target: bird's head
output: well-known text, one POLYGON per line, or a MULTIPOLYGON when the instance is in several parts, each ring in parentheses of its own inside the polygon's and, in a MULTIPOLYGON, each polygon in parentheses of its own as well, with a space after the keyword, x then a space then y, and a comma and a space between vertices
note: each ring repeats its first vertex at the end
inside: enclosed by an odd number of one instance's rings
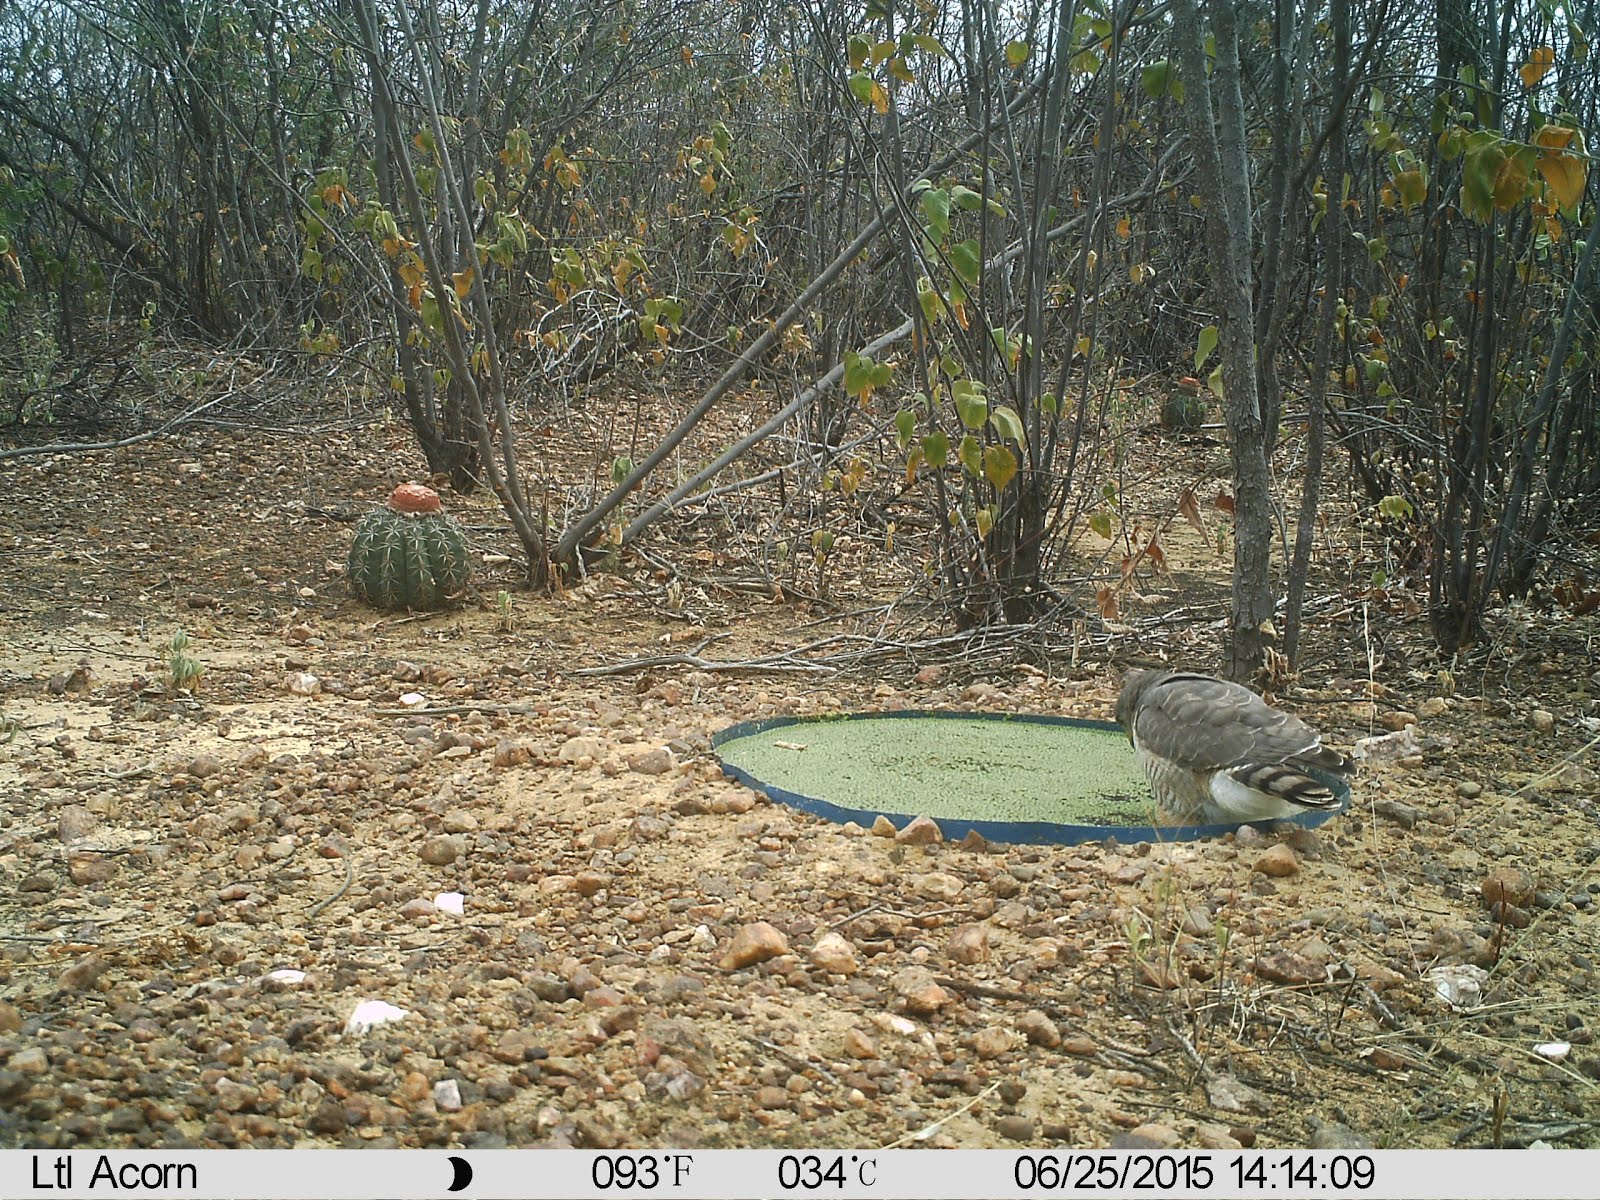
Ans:
POLYGON ((1134 670, 1126 675, 1116 708, 1116 720, 1124 727, 1131 743, 1133 739, 1133 717, 1138 709, 1143 697, 1151 687, 1165 679, 1171 672, 1159 669, 1134 670))

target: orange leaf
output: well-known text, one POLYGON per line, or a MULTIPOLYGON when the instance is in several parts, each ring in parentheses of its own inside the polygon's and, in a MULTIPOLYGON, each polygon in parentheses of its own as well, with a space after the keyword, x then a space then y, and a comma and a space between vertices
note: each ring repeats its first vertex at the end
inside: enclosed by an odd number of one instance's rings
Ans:
POLYGON ((1185 519, 1201 536, 1209 541, 1209 537, 1199 505, 1192 489, 1186 487, 1180 496, 1179 505, 1179 512, 1185 519))
POLYGON ((1115 620, 1119 618, 1120 612, 1115 590, 1108 584, 1097 589, 1096 596, 1097 609, 1104 620, 1115 620))
POLYGON ((453 286, 458 299, 464 299, 470 291, 475 273, 474 269, 470 267, 462 271, 452 274, 453 286))
POLYGON ((1571 127, 1551 123, 1541 126, 1532 139, 1535 146, 1543 149, 1563 150, 1569 147, 1578 131, 1571 127))
POLYGON ((1166 562, 1164 550, 1159 543, 1159 534, 1154 534, 1151 538, 1145 549, 1144 553, 1159 572, 1166 572, 1166 562))
POLYGON ((1228 515, 1234 515, 1236 508, 1234 500, 1232 496, 1223 491, 1219 490, 1213 502, 1215 507, 1220 511, 1228 515))
POLYGON ((1533 50, 1528 61, 1518 71, 1525 88, 1531 89, 1552 69, 1554 61, 1554 50, 1548 46, 1539 46, 1533 50))

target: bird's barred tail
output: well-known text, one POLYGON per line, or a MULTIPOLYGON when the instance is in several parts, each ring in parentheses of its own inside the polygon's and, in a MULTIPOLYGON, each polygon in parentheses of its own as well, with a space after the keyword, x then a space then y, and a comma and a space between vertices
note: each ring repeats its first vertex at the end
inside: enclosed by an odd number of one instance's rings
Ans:
POLYGON ((1279 763, 1246 764, 1229 769, 1225 774, 1246 787, 1309 809, 1327 809, 1337 806, 1337 800, 1330 789, 1306 773, 1304 769, 1293 764, 1279 763))

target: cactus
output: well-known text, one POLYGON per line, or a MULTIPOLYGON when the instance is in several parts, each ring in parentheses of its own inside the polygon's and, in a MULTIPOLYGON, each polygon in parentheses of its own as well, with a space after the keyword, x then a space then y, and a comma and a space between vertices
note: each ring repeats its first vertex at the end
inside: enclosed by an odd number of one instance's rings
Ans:
POLYGON ((1194 433, 1200 430, 1208 414, 1209 406, 1203 396, 1201 384, 1195 378, 1186 376, 1176 382, 1161 408, 1161 423, 1163 428, 1170 432, 1183 433, 1194 433))
POLYGON ((349 558, 348 574, 353 591, 363 600, 385 609, 429 610, 438 608, 465 586, 471 570, 464 531, 442 510, 437 492, 418 484, 403 484, 395 488, 385 508, 371 512, 358 523, 349 558))

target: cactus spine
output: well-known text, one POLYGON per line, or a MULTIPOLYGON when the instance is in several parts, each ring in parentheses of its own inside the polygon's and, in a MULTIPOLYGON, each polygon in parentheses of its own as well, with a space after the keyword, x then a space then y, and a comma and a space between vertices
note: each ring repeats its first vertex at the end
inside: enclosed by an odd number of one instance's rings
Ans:
POLYGON ((471 570, 464 531, 443 511, 436 491, 417 484, 402 484, 393 491, 386 507, 369 513, 358 523, 349 559, 349 576, 353 592, 363 600, 385 609, 433 610, 464 588, 471 570))

